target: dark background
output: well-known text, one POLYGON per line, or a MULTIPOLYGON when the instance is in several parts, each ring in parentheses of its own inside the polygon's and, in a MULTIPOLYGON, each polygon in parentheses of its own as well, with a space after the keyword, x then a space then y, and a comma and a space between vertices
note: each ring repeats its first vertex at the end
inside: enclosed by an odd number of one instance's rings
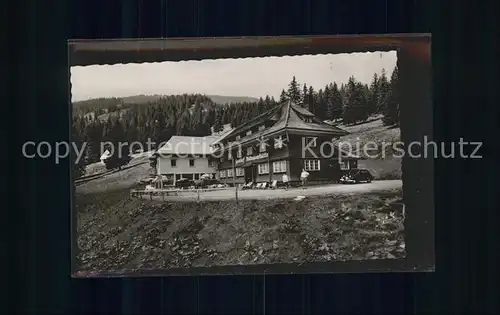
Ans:
POLYGON ((13 212, 6 219, 9 235, 5 287, 1 309, 26 313, 63 314, 145 313, 200 314, 238 314, 263 313, 282 314, 337 314, 474 313, 493 314, 499 307, 498 262, 499 245, 492 239, 498 235, 495 190, 499 173, 495 157, 496 147, 485 142, 481 151, 483 160, 436 160, 436 213, 437 271, 432 274, 361 274, 199 277, 70 280, 70 212, 69 161, 56 165, 50 160, 27 160, 20 157, 21 144, 26 141, 68 141, 68 111, 67 39, 86 38, 224 36, 395 33, 433 33, 433 46, 435 139, 439 141, 485 141, 497 134, 498 52, 493 39, 500 37, 495 27, 494 8, 481 8, 477 2, 462 2, 381 1, 300 0, 164 1, 76 1, 60 0, 55 1, 17 1, 6 8, 9 25, 8 61, 4 66, 13 70, 8 79, 7 91, 14 101, 9 107, 4 101, 4 121, 13 125, 7 134, 13 154, 5 171, 10 175, 4 209, 13 212))

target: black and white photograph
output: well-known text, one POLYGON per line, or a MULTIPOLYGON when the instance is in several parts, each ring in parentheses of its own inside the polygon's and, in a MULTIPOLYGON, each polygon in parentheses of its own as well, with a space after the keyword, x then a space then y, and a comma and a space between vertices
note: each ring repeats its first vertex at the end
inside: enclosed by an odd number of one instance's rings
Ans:
POLYGON ((75 66, 70 68, 73 155, 74 213, 76 220, 76 270, 85 272, 288 264, 321 263, 348 261, 405 259, 406 253, 402 165, 404 152, 401 140, 397 51, 373 51, 369 52, 224 59, 214 59, 75 66))

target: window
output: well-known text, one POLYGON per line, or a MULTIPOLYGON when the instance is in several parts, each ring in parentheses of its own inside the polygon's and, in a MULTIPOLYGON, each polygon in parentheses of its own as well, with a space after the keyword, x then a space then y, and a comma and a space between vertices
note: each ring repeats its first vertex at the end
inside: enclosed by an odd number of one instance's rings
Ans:
POLYGON ((171 159, 170 161, 171 163, 171 167, 176 167, 176 160, 175 159, 171 159))
POLYGON ((190 167, 194 167, 195 165, 195 160, 194 159, 190 159, 189 161, 189 165, 190 167))
POLYGON ((260 125, 258 129, 260 131, 265 129, 265 125, 260 125))
POLYGON ((228 151, 228 155, 226 156, 228 156, 228 160, 232 160, 232 152, 230 151, 228 151))
POLYGON ((269 165, 268 163, 264 163, 262 164, 258 164, 258 173, 259 175, 264 174, 269 174, 269 165))
POLYGON ((241 136, 240 138, 240 135, 237 135, 236 137, 236 141, 240 140, 241 136))
POLYGON ((281 149, 283 146, 283 137, 281 136, 277 136, 279 137, 275 137, 274 142, 274 148, 277 149, 281 149))
POLYGON ((237 158, 240 159, 242 158, 242 150, 240 147, 237 152, 237 158))
POLYGON ((214 160, 210 160, 212 159, 208 160, 208 166, 211 167, 215 167, 215 165, 214 160))
POLYGON ((346 170, 349 169, 349 163, 346 159, 345 161, 342 161, 341 168, 342 169, 346 170))
POLYGON ((348 163, 350 163, 350 167, 355 169, 358 168, 358 161, 356 160, 352 160, 348 163))
POLYGON ((252 132, 253 131, 249 130, 246 132, 246 136, 248 136, 252 134, 252 132))
POLYGON ((316 147, 316 139, 318 138, 314 137, 305 137, 305 142, 306 146, 312 147, 316 147))
POLYGON ((236 176, 244 176, 244 169, 242 168, 236 168, 236 176))
POLYGON ((233 177, 233 170, 232 169, 228 169, 227 172, 227 177, 229 178, 233 177))
POLYGON ((304 163, 304 167, 306 171, 319 171, 320 169, 320 160, 305 160, 304 163))
POLYGON ((286 161, 277 161, 273 162, 273 173, 282 173, 286 172, 286 161))
POLYGON ((226 176, 226 172, 227 171, 223 170, 221 171, 220 172, 220 178, 225 178, 226 176))
POLYGON ((304 120, 305 122, 310 123, 312 122, 312 118, 310 117, 305 117, 304 120))
POLYGON ((247 156, 251 156, 253 153, 253 147, 248 147, 247 150, 247 156))

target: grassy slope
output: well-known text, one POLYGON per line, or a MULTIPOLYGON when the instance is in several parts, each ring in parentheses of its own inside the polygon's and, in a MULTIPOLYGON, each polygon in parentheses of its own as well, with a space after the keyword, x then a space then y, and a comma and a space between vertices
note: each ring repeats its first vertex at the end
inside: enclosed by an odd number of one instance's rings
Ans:
POLYGON ((383 143, 381 142, 390 143, 400 141, 400 129, 389 126, 384 126, 380 116, 375 116, 370 118, 367 122, 361 124, 349 125, 338 124, 337 126, 351 133, 350 134, 340 138, 338 142, 348 142, 354 145, 354 144, 359 143, 361 147, 368 142, 383 143))
MULTIPOLYGON (((140 179, 148 176, 148 172, 150 168, 148 159, 150 152, 133 155, 133 159, 122 170, 110 173, 101 178, 97 178, 77 186, 75 191, 78 193, 93 193, 104 192, 111 190, 130 188, 134 187, 140 179)), ((91 175, 106 172, 105 166, 100 163, 94 163, 87 166, 86 169, 87 175, 91 175)))
POLYGON ((237 205, 232 202, 174 203, 159 203, 128 198, 128 190, 119 190, 100 194, 77 195, 76 209, 78 217, 78 242, 81 253, 79 257, 81 270, 116 270, 142 268, 173 268, 178 267, 298 262, 382 258, 400 258, 404 257, 403 222, 400 200, 401 192, 397 191, 376 194, 354 195, 339 197, 310 197, 299 203, 290 199, 242 201, 237 205))
MULTIPOLYGON (((361 124, 349 125, 338 124, 337 126, 351 133, 351 134, 340 138, 337 142, 350 143, 354 149, 357 144, 361 148, 368 142, 376 142, 379 148, 383 147, 382 143, 386 143, 391 144, 400 141, 400 129, 389 126, 384 126, 382 121, 381 116, 375 116, 370 118, 367 122, 361 124)), ((374 175, 376 179, 400 179, 402 175, 401 170, 401 159, 392 158, 392 149, 389 147, 385 149, 384 158, 370 158, 359 161, 359 167, 367 169, 374 175)), ((382 155, 382 150, 379 150, 378 154, 382 155)), ((358 154, 362 155, 362 151, 358 154)))

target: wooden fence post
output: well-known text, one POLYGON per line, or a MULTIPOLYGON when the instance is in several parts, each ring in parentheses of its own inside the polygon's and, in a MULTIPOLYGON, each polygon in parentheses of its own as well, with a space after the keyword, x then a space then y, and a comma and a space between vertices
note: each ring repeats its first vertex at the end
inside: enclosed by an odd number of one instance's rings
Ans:
POLYGON ((238 202, 238 187, 236 183, 236 173, 235 160, 233 157, 232 161, 232 165, 233 179, 233 184, 235 188, 235 198, 237 204, 238 202))

